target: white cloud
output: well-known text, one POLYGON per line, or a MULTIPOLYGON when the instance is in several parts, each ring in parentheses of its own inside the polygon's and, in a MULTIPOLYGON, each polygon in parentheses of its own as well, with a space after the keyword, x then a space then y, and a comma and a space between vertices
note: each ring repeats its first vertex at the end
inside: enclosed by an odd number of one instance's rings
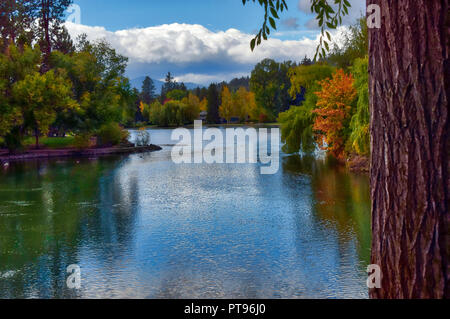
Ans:
MULTIPOLYGON (((129 69, 134 70, 132 76, 136 77, 149 74, 157 68, 162 69, 167 65, 164 73, 170 70, 181 80, 202 83, 221 80, 220 76, 228 77, 234 74, 241 76, 249 73, 252 66, 265 58, 271 58, 279 61, 288 60, 299 61, 306 55, 310 57, 314 55, 318 39, 303 38, 295 41, 272 38, 264 42, 252 52, 249 44, 253 36, 234 29, 223 31, 214 32, 200 25, 180 24, 175 23, 145 28, 137 28, 112 32, 107 30, 103 27, 94 27, 76 24, 68 22, 66 26, 73 38, 85 32, 91 40, 105 38, 119 53, 129 57, 129 69)), ((159 73, 158 78, 164 75, 159 73)))
MULTIPOLYGON (((250 75, 246 72, 242 72, 238 73, 219 73, 211 75, 212 74, 202 74, 190 73, 175 77, 176 82, 187 82, 203 84, 215 82, 229 81, 235 78, 239 78, 244 77, 250 75)), ((165 79, 159 79, 162 81, 165 79)))
POLYGON ((298 9, 303 12, 306 13, 311 13, 311 1, 309 0, 299 0, 298 5, 298 9))

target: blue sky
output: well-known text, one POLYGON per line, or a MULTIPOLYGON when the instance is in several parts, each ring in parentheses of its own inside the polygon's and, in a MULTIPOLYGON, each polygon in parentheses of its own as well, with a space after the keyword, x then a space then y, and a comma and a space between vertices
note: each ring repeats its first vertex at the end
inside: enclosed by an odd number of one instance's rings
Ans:
MULTIPOLYGON (((309 12, 309 0, 287 0, 289 10, 282 15, 276 33, 272 34, 271 39, 253 52, 249 48, 249 42, 256 30, 261 26, 264 11, 257 4, 249 3, 244 7, 241 0, 75 0, 81 11, 81 24, 67 23, 68 30, 74 37, 81 33, 86 33, 92 39, 106 38, 117 51, 130 59, 127 74, 131 79, 147 75, 160 80, 170 70, 179 81, 193 82, 207 85, 213 81, 229 80, 236 76, 248 75, 255 64, 264 58, 272 58, 276 60, 299 60, 306 55, 313 56, 318 33, 313 15, 309 12)), ((351 0, 355 8, 345 23, 354 22, 364 6, 365 0, 351 0)))
MULTIPOLYGON (((200 24, 214 31, 236 28, 243 32, 252 33, 260 26, 263 16, 263 10, 259 5, 252 3, 243 6, 241 0, 143 0, 78 0, 73 1, 82 8, 82 23, 91 26, 102 26, 111 31, 133 28, 140 28, 175 23, 200 24)), ((282 16, 286 18, 297 18, 300 25, 305 24, 312 16, 298 10, 298 0, 288 0, 289 11, 282 16)), ((280 30, 291 30, 293 29, 280 24, 280 30)))

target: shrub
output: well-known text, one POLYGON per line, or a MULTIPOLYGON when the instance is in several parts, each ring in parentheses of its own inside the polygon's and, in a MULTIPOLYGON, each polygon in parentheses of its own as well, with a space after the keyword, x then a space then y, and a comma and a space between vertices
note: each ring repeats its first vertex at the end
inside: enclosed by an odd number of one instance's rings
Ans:
POLYGON ((106 147, 110 146, 114 146, 126 141, 128 139, 129 135, 128 131, 124 130, 118 123, 112 123, 107 124, 103 125, 97 132, 98 140, 99 145, 106 147))
POLYGON ((11 132, 4 137, 4 144, 9 151, 11 152, 22 151, 24 148, 22 134, 21 136, 20 131, 18 128, 14 128, 11 132))
POLYGON ((74 137, 73 146, 78 149, 85 149, 90 147, 91 145, 90 141, 92 137, 92 135, 88 133, 83 133, 74 137))

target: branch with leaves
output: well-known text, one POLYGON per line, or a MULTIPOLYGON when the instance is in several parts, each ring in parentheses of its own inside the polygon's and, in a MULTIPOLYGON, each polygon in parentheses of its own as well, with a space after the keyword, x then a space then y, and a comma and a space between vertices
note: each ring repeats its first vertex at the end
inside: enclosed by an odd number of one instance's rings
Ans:
POLYGON ((275 30, 277 29, 276 23, 276 19, 280 19, 279 16, 279 12, 283 12, 283 11, 288 9, 287 5, 285 0, 242 0, 244 6, 248 2, 252 1, 254 2, 258 1, 259 4, 264 7, 265 11, 263 26, 255 37, 250 43, 252 52, 256 46, 261 44, 262 39, 267 40, 270 33, 270 27, 275 30))
MULTIPOLYGON (((329 49, 331 38, 331 33, 326 29, 335 29, 342 24, 342 20, 344 16, 348 15, 351 5, 348 0, 311 0, 311 12, 316 14, 316 18, 321 31, 320 41, 315 53, 314 60, 320 59, 324 59, 329 49), (334 9, 330 2, 334 2, 334 4, 338 8, 334 9)), ((261 44, 263 38, 266 41, 271 32, 270 28, 276 31, 276 20, 280 19, 279 14, 285 10, 288 10, 285 0, 242 0, 244 5, 249 1, 257 2, 264 7, 265 12, 263 25, 254 39, 251 40, 250 46, 253 52, 255 47, 261 44)))

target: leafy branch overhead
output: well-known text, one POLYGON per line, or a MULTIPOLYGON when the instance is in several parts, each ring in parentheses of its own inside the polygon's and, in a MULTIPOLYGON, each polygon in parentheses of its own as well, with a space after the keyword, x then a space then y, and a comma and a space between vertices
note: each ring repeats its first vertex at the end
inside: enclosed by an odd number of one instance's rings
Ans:
MULTIPOLYGON (((335 29, 342 24, 343 17, 349 14, 349 8, 352 6, 348 0, 311 0, 311 12, 316 14, 316 19, 321 30, 320 41, 315 53, 314 60, 320 59, 324 59, 330 47, 331 35, 327 29, 335 29)), ((285 0, 242 0, 244 5, 249 1, 257 2, 264 8, 265 12, 263 25, 254 39, 252 39, 250 44, 252 52, 256 46, 261 44, 262 39, 267 40, 268 36, 270 35, 271 29, 276 30, 276 20, 280 19, 279 14, 288 8, 285 0)))
POLYGON ((279 12, 283 12, 283 11, 288 9, 287 5, 285 0, 242 0, 244 6, 248 2, 252 1, 257 2, 264 7, 265 11, 264 20, 262 27, 258 33, 255 37, 250 43, 252 52, 256 46, 261 44, 262 39, 267 40, 270 34, 270 27, 276 31, 277 28, 275 19, 279 19, 279 12), (269 28, 268 22, 270 24, 269 28))

